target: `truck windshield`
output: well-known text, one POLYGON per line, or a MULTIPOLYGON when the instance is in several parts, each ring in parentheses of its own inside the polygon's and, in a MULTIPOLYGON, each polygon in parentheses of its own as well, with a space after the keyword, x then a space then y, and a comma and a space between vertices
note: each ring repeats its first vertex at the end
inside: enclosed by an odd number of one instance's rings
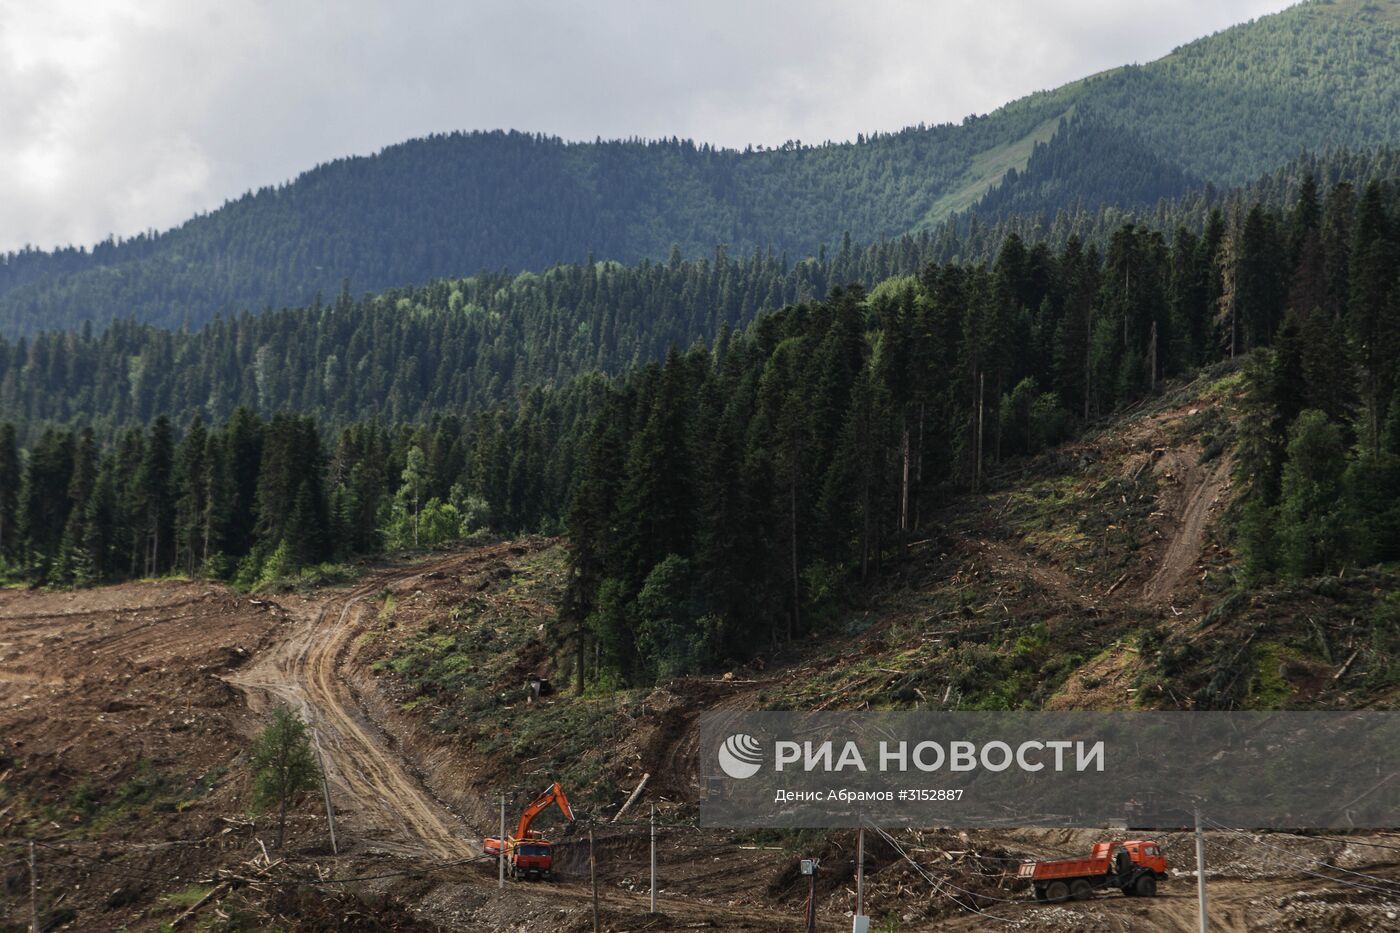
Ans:
POLYGON ((545 856, 549 854, 549 847, 540 845, 523 845, 518 847, 518 854, 528 856, 545 856))

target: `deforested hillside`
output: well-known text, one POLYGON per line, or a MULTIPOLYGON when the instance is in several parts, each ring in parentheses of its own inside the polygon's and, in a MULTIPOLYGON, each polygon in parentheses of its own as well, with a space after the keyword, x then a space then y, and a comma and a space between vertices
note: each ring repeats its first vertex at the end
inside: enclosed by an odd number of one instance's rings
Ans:
MULTIPOLYGON (((90 928, 171 924, 197 903, 206 917, 256 928, 274 919, 327 929, 348 914, 370 929, 451 930, 529 922, 582 933, 593 928, 588 842, 553 818, 545 823, 558 848, 555 880, 497 887, 497 864, 480 855, 480 840, 497 825, 502 774, 512 775, 511 813, 556 778, 594 831, 599 914, 609 929, 691 929, 718 919, 733 930, 798 930, 806 890, 795 861, 818 853, 829 867, 816 892, 826 930, 850 910, 851 831, 730 831, 699 828, 698 716, 717 710, 1326 709, 1393 706, 1399 689, 1394 564, 1323 567, 1299 577, 1253 571, 1239 528, 1249 489, 1237 477, 1257 409, 1261 354, 1180 380, 1072 441, 1005 461, 977 492, 931 506, 919 532, 886 548, 880 575, 829 600, 801 639, 756 634, 756 655, 624 681, 587 651, 583 670, 560 614, 570 599, 569 541, 531 536, 358 566, 332 585, 307 582, 251 595, 208 581, 152 581, 70 591, 0 591, 0 846, 37 838, 42 881, 35 900, 43 922, 90 928), (291 808, 286 846, 271 850, 274 814, 249 810, 251 737, 279 702, 301 711, 319 734, 336 818, 334 851, 319 789, 291 808), (647 913, 651 803, 658 811, 659 915, 647 913), (621 811, 640 784, 642 805, 621 811)), ((1156 832, 1174 870, 1159 898, 1123 898, 1115 892, 1056 905, 1041 904, 1006 868, 1024 859, 1087 851, 1098 830, 872 830, 866 839, 866 904, 903 930, 984 929, 988 922, 1051 930, 1127 925, 1186 931, 1195 923, 1190 833, 1156 832)), ((1267 834, 1208 828, 1211 918, 1247 929, 1384 930, 1400 889, 1393 833, 1267 834)), ((7 867, 6 891, 28 892, 22 857, 7 867)), ((25 897, 0 899, 0 920, 24 921, 25 897)), ((658 582, 646 603, 655 612, 671 592, 658 582)))

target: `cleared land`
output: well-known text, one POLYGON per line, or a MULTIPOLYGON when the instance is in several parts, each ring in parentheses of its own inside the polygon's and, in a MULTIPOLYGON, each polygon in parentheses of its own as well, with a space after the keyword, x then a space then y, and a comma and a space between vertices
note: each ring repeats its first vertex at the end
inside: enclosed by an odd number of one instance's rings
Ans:
MULTIPOLYGON (((29 884, 20 840, 40 838, 40 910, 60 928, 156 930, 214 891, 187 925, 207 929, 592 929, 587 850, 577 834, 563 839, 559 883, 496 886, 495 863, 479 858, 478 838, 495 827, 498 791, 517 806, 556 775, 596 821, 600 912, 606 929, 798 930, 806 892, 795 860, 816 854, 827 867, 818 889, 822 930, 850 929, 853 833, 716 833, 695 830, 697 716, 706 710, 760 708, 1107 708, 1191 706, 1211 682, 1241 705, 1392 705, 1395 689, 1355 624, 1395 587, 1384 570, 1236 599, 1228 583, 1231 557, 1217 530, 1229 502, 1226 457, 1234 385, 1229 378, 1175 390, 1119 425, 997 475, 988 493, 955 504, 873 590, 825 620, 834 635, 724 674, 580 698, 567 688, 569 667, 547 636, 563 583, 563 544, 540 537, 368 568, 350 585, 252 598, 209 583, 162 581, 67 593, 0 591, 0 927, 22 928, 29 884), (294 813, 290 844, 266 866, 269 820, 248 812, 247 750, 270 705, 289 703, 316 727, 338 813, 340 856, 333 856, 317 797, 294 813), (660 916, 646 914, 649 803, 660 808, 660 916), (642 802, 616 825, 609 820, 644 773, 651 774, 642 802), (531 673, 552 679, 556 692, 531 701, 523 684, 531 673)), ((879 837, 869 839, 868 905, 889 929, 1194 930, 1194 880, 1179 876, 1152 902, 1113 895, 1057 906, 1036 905, 1003 874, 1021 858, 1082 852, 1097 834, 1080 831, 939 832, 894 835, 928 878, 879 837)), ((1400 836, 1311 837, 1214 833, 1208 838, 1213 929, 1394 930, 1400 911, 1400 836)), ((1190 867, 1190 835, 1162 835, 1172 865, 1190 867)))

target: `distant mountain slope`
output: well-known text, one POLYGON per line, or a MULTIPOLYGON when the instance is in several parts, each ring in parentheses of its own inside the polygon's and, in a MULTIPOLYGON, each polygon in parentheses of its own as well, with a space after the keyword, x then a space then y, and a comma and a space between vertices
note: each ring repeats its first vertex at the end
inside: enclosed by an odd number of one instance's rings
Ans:
POLYGON ((1012 233, 1034 252, 1062 253, 1072 237, 1104 256, 1126 223, 1160 232, 1170 242, 1180 227, 1198 236, 1218 209, 1238 222, 1241 214, 1230 206, 1260 203, 1268 212, 1290 212, 1310 176, 1328 197, 1340 182, 1361 193, 1371 182, 1400 178, 1400 148, 1299 157, 1245 187, 1196 189, 1143 207, 1086 209, 1071 183, 1059 194, 1042 190, 1042 169, 1060 159, 1052 145, 983 202, 1014 202, 1027 190, 1072 202, 1056 212, 998 214, 990 223, 971 213, 951 218, 936 231, 843 248, 791 264, 761 251, 735 257, 720 249, 706 259, 559 265, 542 273, 490 274, 437 280, 424 286, 389 290, 357 300, 347 294, 302 308, 222 318, 197 331, 172 330, 124 321, 90 332, 50 331, 11 341, 0 335, 0 420, 21 423, 21 439, 50 422, 93 424, 104 437, 164 414, 184 425, 197 414, 218 422, 242 404, 267 415, 294 409, 333 423, 377 419, 393 424, 481 410, 504 400, 525 398, 533 387, 564 384, 589 370, 618 375, 663 358, 670 347, 717 341, 725 329, 745 327, 764 310, 815 300, 851 282, 871 287, 895 277, 927 274, 931 264, 993 262, 1012 233))
POLYGON ((1133 130, 1158 154, 1190 173, 1217 183, 1241 183, 1306 149, 1340 146, 1360 148, 1392 143, 1400 139, 1400 0, 1315 0, 1192 43, 1149 65, 1119 69, 1088 80, 1084 93, 1098 112, 1133 130))
POLYGON ((1161 199, 1178 197, 1203 184, 1152 149, 1133 132, 1085 113, 1065 121, 1049 143, 1037 143, 1023 169, 1011 168, 972 210, 982 217, 1057 211, 1078 208, 1093 211, 1108 205, 1127 207, 1153 204, 1161 199))
POLYGON ((848 234, 862 243, 926 228, 976 204, 1013 169, 1020 172, 1066 117, 1080 116, 1100 141, 1122 139, 1095 148, 1092 160, 1043 161, 1035 184, 1004 184, 1005 209, 1046 210, 1077 200, 1133 207, 1176 193, 1195 180, 1229 184, 1256 177, 1306 149, 1400 143, 1400 0, 1317 0, 1192 43, 1149 65, 1122 68, 1024 98, 986 116, 859 139, 856 143, 738 152, 676 140, 568 143, 552 138, 504 132, 440 135, 316 167, 289 184, 249 194, 166 233, 82 251, 20 252, 0 261, 0 333, 12 335, 127 317, 166 326, 201 325, 219 312, 305 304, 349 281, 355 291, 374 290, 486 269, 536 269, 589 256, 626 261, 665 257, 675 244, 685 256, 705 255, 721 242, 742 253, 759 246, 801 257, 848 234))

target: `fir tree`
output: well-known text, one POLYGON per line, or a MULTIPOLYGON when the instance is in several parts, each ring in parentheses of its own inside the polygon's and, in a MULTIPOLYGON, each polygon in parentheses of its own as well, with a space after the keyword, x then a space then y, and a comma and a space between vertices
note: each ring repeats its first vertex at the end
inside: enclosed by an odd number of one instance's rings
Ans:
POLYGON ((22 473, 15 428, 13 423, 0 423, 0 563, 11 561, 18 556, 20 539, 18 519, 19 513, 19 497, 22 473))

